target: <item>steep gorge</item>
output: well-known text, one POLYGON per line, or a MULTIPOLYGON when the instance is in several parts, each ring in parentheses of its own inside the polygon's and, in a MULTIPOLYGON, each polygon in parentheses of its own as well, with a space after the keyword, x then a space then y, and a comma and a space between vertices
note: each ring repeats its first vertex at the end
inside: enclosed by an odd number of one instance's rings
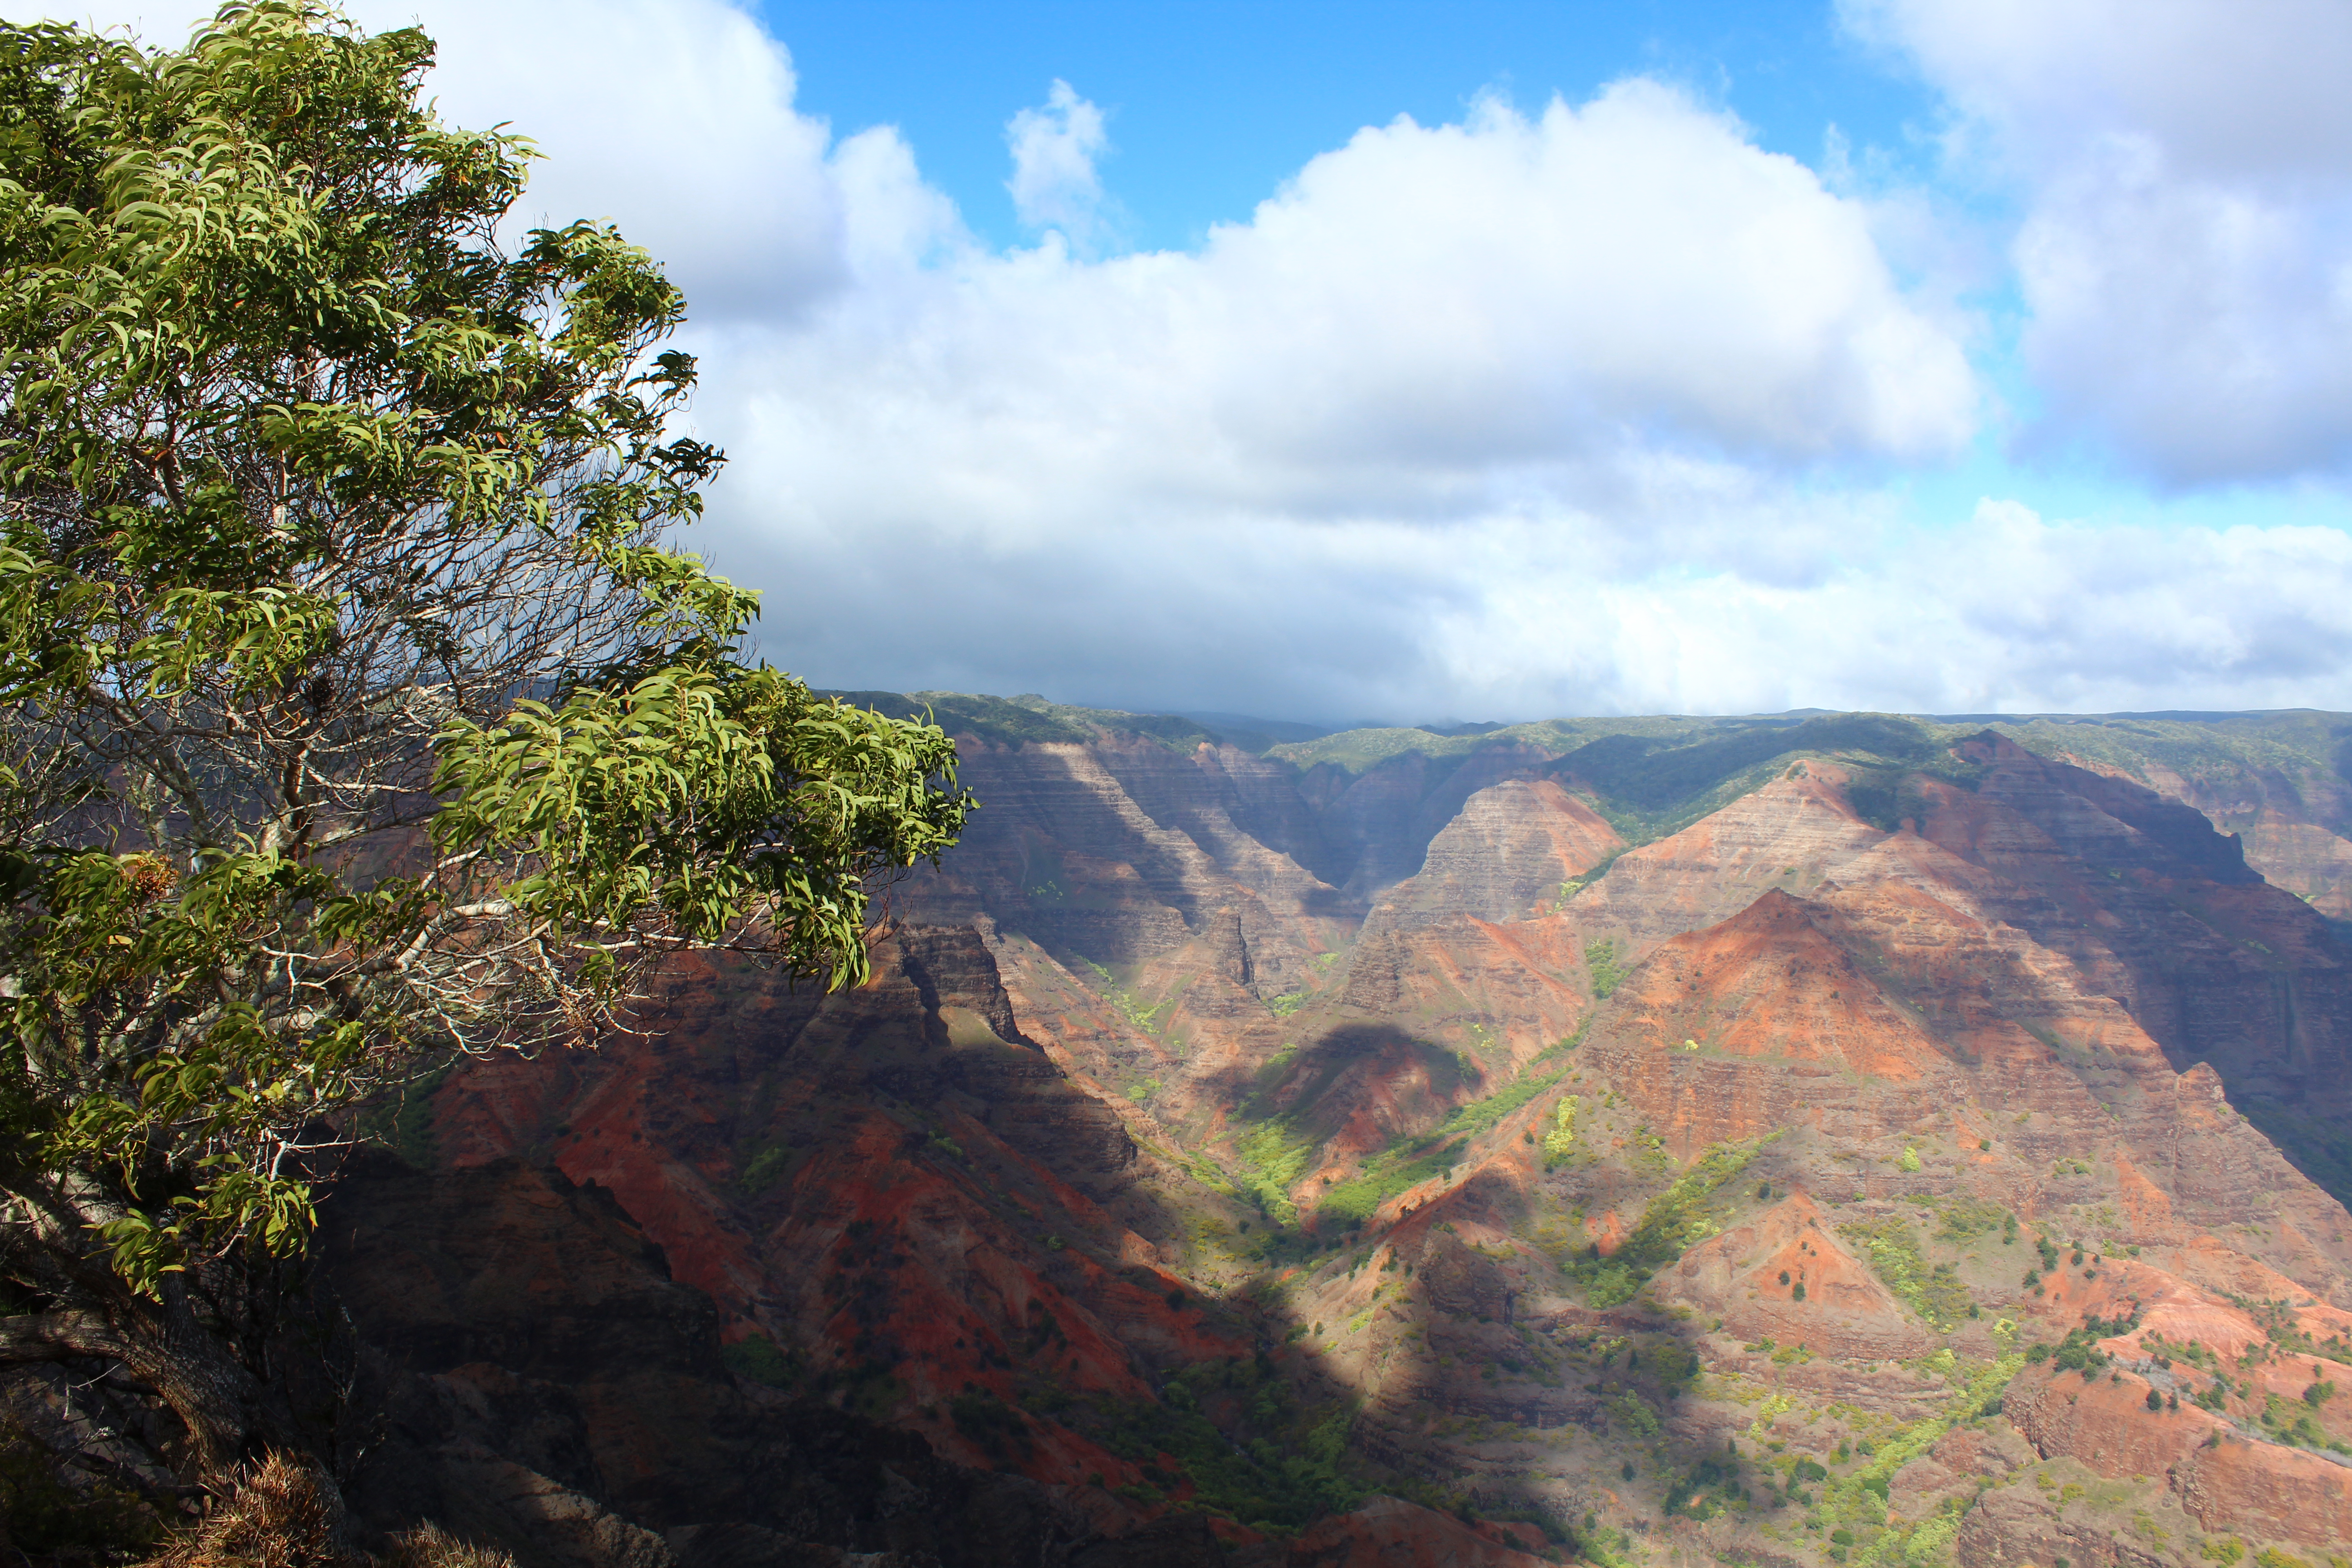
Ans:
POLYGON ((737 1568, 883 1552, 907 1563, 1716 1562, 2206 1563, 2249 1552, 2352 1553, 2352 1221, 2339 1202, 2352 1064, 2352 960, 2329 923, 2336 818, 2219 812, 2174 726, 2155 764, 2088 725, 1941 725, 1855 715, 1680 732, 1663 721, 1418 741, 1386 731, 1255 755, 1211 737, 1039 709, 1042 737, 976 723, 960 746, 983 808, 946 865, 896 888, 871 985, 829 997, 735 965, 680 965, 633 1033, 590 1055, 464 1062, 394 1119, 406 1163, 371 1155, 329 1200, 325 1277, 371 1347, 387 1422, 353 1495, 376 1521, 435 1511, 534 1563, 737 1568))

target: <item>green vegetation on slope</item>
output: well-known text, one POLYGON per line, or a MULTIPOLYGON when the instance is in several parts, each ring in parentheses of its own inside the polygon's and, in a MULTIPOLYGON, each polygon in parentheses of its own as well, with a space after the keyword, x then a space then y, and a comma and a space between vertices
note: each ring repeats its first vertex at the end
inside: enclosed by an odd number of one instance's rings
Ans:
POLYGON ((1782 759, 1799 753, 1853 752, 1899 762, 1926 759, 1940 748, 1932 731, 1915 721, 1878 714, 1858 713, 1810 718, 1792 724, 1762 722, 1685 744, 1670 744, 1648 737, 1616 735, 1593 742, 1561 758, 1559 770, 1579 778, 1612 802, 1634 812, 1657 813, 1740 779, 1752 769, 1769 771, 1782 759))
POLYGON ((1566 1068, 1545 1075, 1524 1078, 1483 1099, 1460 1107, 1438 1128, 1381 1153, 1368 1163, 1362 1174, 1328 1189, 1318 1207, 1318 1214, 1348 1224, 1361 1222, 1394 1195, 1450 1170, 1466 1152, 1468 1143, 1559 1081, 1566 1068))
POLYGON ((2352 834, 2352 792, 2304 789, 2305 779, 2343 780, 2352 764, 2352 727, 2342 714, 2306 710, 2249 713, 2162 713, 2081 716, 2016 716, 1991 720, 1989 725, 2040 755, 2067 756, 2106 766, 2152 785, 2159 769, 2221 796, 2256 806, 2282 779, 2296 788, 2296 804, 2320 813, 2322 825, 2340 834, 2352 834))
POLYGON ((1045 1390, 1024 1402, 1090 1436, 1118 1457, 1143 1468, 1146 1479, 1136 1500, 1151 1502, 1190 1482, 1195 1494, 1182 1505, 1281 1535, 1322 1516, 1352 1509, 1365 1489, 1344 1467, 1350 1415, 1344 1407, 1318 1412, 1303 1411, 1269 1359, 1263 1357, 1198 1362, 1170 1378, 1159 1402, 1098 1399, 1069 1405, 1045 1390), (1209 1418, 1211 1406, 1220 1409, 1227 1431, 1209 1418))
MULTIPOLYGON (((1456 1108, 1436 1129, 1397 1143, 1370 1159, 1360 1175, 1328 1189, 1315 1206, 1317 1215, 1346 1226, 1359 1225, 1394 1194, 1453 1170, 1473 1141, 1559 1080, 1566 1068, 1522 1078, 1495 1093, 1456 1108)), ((1289 1195, 1321 1140, 1296 1115, 1277 1115, 1260 1122, 1236 1140, 1237 1184, 1265 1215, 1282 1224, 1297 1224, 1300 1213, 1289 1195)), ((1260 1073, 1260 1089, 1244 1106, 1244 1115, 1264 1103, 1264 1098, 1296 1054, 1286 1050, 1260 1073)), ((1309 1093, 1301 1101, 1311 1106, 1318 1097, 1309 1093)))
POLYGON ((1590 1306, 1612 1307, 1631 1299, 1657 1270, 1719 1230, 1710 1203, 1718 1190, 1743 1172, 1765 1141, 1759 1141, 1711 1146, 1690 1168, 1648 1205, 1642 1218, 1623 1246, 1605 1260, 1599 1256, 1597 1245, 1585 1258, 1570 1259, 1566 1271, 1584 1283, 1590 1306))
POLYGON ((1154 1032, 1160 1014, 1173 1005, 1171 1000, 1165 1000, 1148 1007, 1144 1006, 1123 986, 1118 984, 1111 970, 1090 960, 1081 960, 1097 979, 1103 993, 1129 1025, 1140 1033, 1149 1034, 1154 1032))
POLYGON ((1929 1563, 1938 1561, 1956 1535, 1960 1504, 1958 1499, 1926 1519, 1906 1521, 1888 1513, 1892 1478, 1958 1425, 1998 1408, 1999 1399, 2024 1363, 2023 1355, 2007 1354, 1981 1369, 1941 1412, 1868 1445, 1870 1459, 1852 1473, 1830 1479, 1818 1508, 1825 1522, 1859 1537, 1853 1549, 1856 1563, 1929 1563))
POLYGON ((1613 939, 1600 939, 1587 944, 1584 951, 1592 994, 1596 1000, 1606 999, 1611 995, 1629 971, 1618 962, 1617 944, 1613 939))
POLYGON ((1825 757, 1847 766, 1853 780, 1849 794, 1859 815, 1889 831, 1906 812, 1896 796, 1903 777, 1924 772, 1971 782, 1979 771, 1949 755, 1951 742, 1974 731, 1903 716, 1857 713, 1820 716, 1795 721, 1746 721, 1739 729, 1679 744, 1633 736, 1609 737, 1569 753, 1552 765, 1553 773, 1591 794, 1596 809, 1627 841, 1637 845, 1671 835, 1767 784, 1802 757, 1825 757))
POLYGON ((1525 744, 1555 754, 1552 775, 1588 794, 1595 809, 1633 845, 1665 837, 1759 787, 1801 755, 1832 758, 1854 771, 1851 796, 1859 815, 1888 831, 1917 809, 1901 795, 1906 776, 1919 772, 1972 784, 1979 772, 1948 755, 1953 742, 1990 727, 2041 755, 2078 759, 2148 782, 2173 773, 2219 798, 2249 802, 2246 817, 2284 783, 2324 815, 2323 826, 2352 837, 2352 789, 2303 787, 2352 780, 2352 726, 2339 714, 2294 710, 2270 713, 2072 716, 1937 716, 1854 713, 1701 718, 1559 719, 1450 735, 1406 727, 1360 729, 1274 748, 1266 753, 1305 770, 1325 763, 1354 774, 1412 752, 1430 760, 1441 778, 1483 748, 1525 744))
POLYGON ((1619 735, 1653 737, 1663 743, 1736 721, 1664 717, 1615 719, 1559 719, 1507 726, 1481 732, 1465 731, 1448 735, 1413 727, 1369 728, 1342 731, 1307 741, 1275 746, 1267 754, 1307 771, 1325 763, 1357 775, 1392 758, 1416 752, 1433 761, 1450 759, 1455 763, 1477 751, 1497 746, 1529 745, 1554 754, 1563 753, 1597 738, 1619 735))
POLYGON ((1874 1221, 1858 1221, 1838 1226, 1840 1237, 1864 1251, 1875 1274, 1895 1296, 1937 1332, 1948 1332, 1969 1311, 1972 1302, 1949 1263, 1929 1265, 1923 1256, 1918 1239, 1909 1224, 1897 1216, 1874 1221))
POLYGON ((1517 745, 1536 747, 1557 757, 1546 771, 1589 796, 1594 808, 1630 843, 1639 845, 1669 835, 1765 784, 1800 756, 1830 756, 1855 770, 1860 802, 1877 804, 1873 789, 1884 795, 1887 827, 1894 826, 1896 784, 1906 772, 1968 772, 1947 751, 1952 741, 1981 728, 1895 715, 1856 713, 1803 716, 1544 721, 1474 734, 1442 735, 1410 728, 1360 729, 1275 748, 1267 754, 1305 769, 1327 763, 1354 773, 1413 752, 1430 760, 1441 778, 1481 749, 1517 745))
POLYGON ((1270 1120, 1251 1130, 1237 1142, 1237 1179, 1244 1194, 1255 1201, 1261 1212, 1283 1224, 1296 1224, 1299 1214, 1288 1193, 1303 1174, 1316 1141, 1296 1130, 1287 1117, 1270 1120))

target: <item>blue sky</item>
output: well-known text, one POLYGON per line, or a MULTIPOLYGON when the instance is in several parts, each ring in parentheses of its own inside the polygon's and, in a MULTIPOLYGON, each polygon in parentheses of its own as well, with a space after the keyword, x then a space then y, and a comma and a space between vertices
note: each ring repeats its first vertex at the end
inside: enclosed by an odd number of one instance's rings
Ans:
MULTIPOLYGON (((988 5, 723 0, 352 0, 365 26, 421 21, 443 46, 430 89, 459 123, 514 122, 547 152, 516 223, 607 216, 661 257, 689 293, 705 377, 693 421, 731 456, 697 541, 723 568, 766 593, 762 651, 821 685, 1045 693, 1103 705, 1401 721, 1827 707, 1958 712, 2352 705, 2352 9, 2327 0, 1840 0, 1785 5, 988 5)), ((111 0, 99 17, 171 38, 188 19, 149 0, 111 0)))
POLYGON ((1213 223, 1241 221, 1313 156, 1344 143, 1357 129, 1406 114, 1427 125, 1459 120, 1479 94, 1497 90, 1537 105, 1559 93, 1579 100, 1626 74, 1655 74, 1733 110, 1769 149, 1818 163, 1833 125, 1853 141, 1916 155, 1939 115, 1936 98, 1835 25, 1826 6, 1809 4, 1063 4, 1022 5, 772 0, 759 12, 777 37, 789 41, 800 80, 798 106, 844 132, 892 123, 919 151, 927 177, 954 198, 969 224, 1000 246, 1027 239, 1006 192, 1005 123, 1060 78, 1105 109, 1114 149, 1103 172, 1134 221, 1127 237, 1139 247, 1192 247, 1213 223))

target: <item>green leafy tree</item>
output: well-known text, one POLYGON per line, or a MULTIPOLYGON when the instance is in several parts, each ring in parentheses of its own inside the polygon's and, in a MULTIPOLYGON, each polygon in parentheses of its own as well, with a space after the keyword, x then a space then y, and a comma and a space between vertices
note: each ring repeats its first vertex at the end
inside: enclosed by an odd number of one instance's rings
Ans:
POLYGON ((433 46, 414 29, 369 36, 308 0, 228 5, 183 48, 155 51, 62 25, 0 25, 0 1358, 110 1356, 170 1402, 210 1474, 294 1437, 286 1399, 257 1372, 248 1321, 312 1226, 313 1178, 355 1102, 451 1052, 589 1041, 625 1016, 667 953, 690 945, 749 949, 840 986, 864 977, 869 900, 881 881, 951 844, 969 806, 940 730, 842 707, 740 656, 758 601, 670 543, 721 457, 675 427, 696 366, 663 343, 685 304, 649 258, 595 223, 499 239, 531 153, 519 137, 447 128, 417 98, 433 46))

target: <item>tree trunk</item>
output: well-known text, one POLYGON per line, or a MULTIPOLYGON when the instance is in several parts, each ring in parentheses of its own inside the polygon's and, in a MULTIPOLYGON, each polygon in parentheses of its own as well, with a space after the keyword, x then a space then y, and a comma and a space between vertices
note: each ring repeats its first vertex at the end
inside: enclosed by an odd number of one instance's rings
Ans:
POLYGON ((189 1305, 184 1279, 168 1276, 160 1302, 118 1289, 101 1311, 60 1310, 0 1319, 0 1362, 97 1357, 113 1361, 163 1399, 181 1420, 189 1436, 199 1484, 216 1498, 227 1498, 253 1481, 282 1492, 285 1472, 268 1468, 273 1457, 308 1476, 309 1494, 304 1508, 331 1555, 346 1546, 344 1500, 331 1467, 298 1429, 287 1398, 246 1366, 222 1337, 207 1329, 189 1305))
POLYGON ((187 1429, 201 1480, 215 1490, 230 1482, 240 1467, 275 1447, 302 1451, 283 1404, 197 1317, 188 1304, 185 1283, 177 1277, 167 1277, 161 1301, 143 1300, 122 1289, 99 1310, 61 1310, 0 1319, 0 1362, 91 1356, 113 1360, 167 1403, 187 1429))

